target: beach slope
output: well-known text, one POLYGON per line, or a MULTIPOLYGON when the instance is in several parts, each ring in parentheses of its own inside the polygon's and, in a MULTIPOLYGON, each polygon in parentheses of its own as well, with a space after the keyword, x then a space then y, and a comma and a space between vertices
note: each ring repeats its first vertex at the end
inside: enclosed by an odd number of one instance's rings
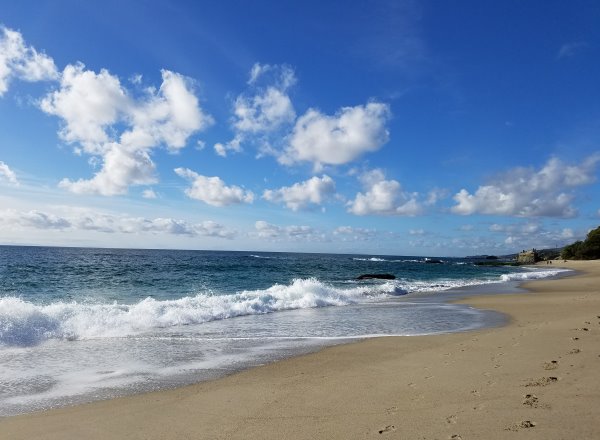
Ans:
POLYGON ((246 371, 218 380, 177 389, 99 402, 45 412, 0 419, 0 439, 369 439, 593 439, 600 438, 600 261, 560 263, 580 271, 579 275, 526 283, 527 293, 473 297, 463 301, 476 307, 495 310, 508 314, 512 320, 507 326, 465 333, 433 336, 380 338, 331 348, 246 371))

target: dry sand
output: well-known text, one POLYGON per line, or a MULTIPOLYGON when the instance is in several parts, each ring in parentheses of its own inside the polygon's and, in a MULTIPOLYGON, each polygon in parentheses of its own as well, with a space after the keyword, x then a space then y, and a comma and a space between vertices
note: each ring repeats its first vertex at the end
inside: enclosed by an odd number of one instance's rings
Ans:
POLYGON ((582 271, 578 276, 527 283, 531 293, 474 297, 463 301, 478 307, 500 311, 511 315, 511 323, 504 327, 450 335, 382 338, 335 347, 239 373, 223 379, 172 390, 117 399, 0 420, 0 439, 417 439, 600 439, 600 261, 559 264, 582 271))

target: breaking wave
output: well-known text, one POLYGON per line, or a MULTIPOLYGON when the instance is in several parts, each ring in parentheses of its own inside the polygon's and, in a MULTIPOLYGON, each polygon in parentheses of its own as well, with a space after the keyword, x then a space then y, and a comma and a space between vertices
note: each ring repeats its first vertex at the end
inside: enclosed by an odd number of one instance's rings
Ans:
POLYGON ((182 325, 190 325, 247 315, 255 315, 287 310, 346 305, 370 301, 379 297, 406 294, 396 283, 390 282, 342 289, 311 279, 297 279, 288 285, 277 284, 265 290, 244 291, 231 295, 220 295, 200 294, 173 300, 157 300, 149 297, 135 304, 101 304, 74 302, 57 302, 46 305, 39 305, 14 297, 0 298, 0 345, 19 346, 34 345, 48 339, 77 339, 111 337, 122 337, 154 329, 182 325))
POLYGON ((0 346, 32 346, 49 339, 75 340, 80 339, 130 336, 155 329, 183 325, 191 325, 248 315, 258 315, 288 310, 350 305, 368 302, 414 292, 432 292, 483 284, 538 279, 557 275, 566 270, 557 269, 553 270, 535 270, 506 274, 494 279, 479 280, 469 279, 440 279, 428 281, 413 281, 402 279, 384 282, 362 283, 351 281, 352 287, 339 288, 313 278, 297 279, 288 285, 276 284, 266 289, 245 291, 229 295, 200 294, 172 300, 157 300, 149 297, 134 304, 120 304, 116 302, 106 304, 60 301, 45 305, 35 304, 13 296, 0 298, 0 346))

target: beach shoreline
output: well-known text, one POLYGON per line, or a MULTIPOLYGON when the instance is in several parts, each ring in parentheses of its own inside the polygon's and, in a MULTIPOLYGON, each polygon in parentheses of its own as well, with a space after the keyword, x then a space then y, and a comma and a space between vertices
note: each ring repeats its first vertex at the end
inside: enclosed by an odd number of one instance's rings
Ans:
POLYGON ((376 338, 337 346, 244 371, 216 380, 184 387, 0 419, 0 432, 9 439, 142 438, 291 438, 440 438, 520 438, 596 438, 600 433, 600 387, 598 379, 600 321, 600 261, 555 264, 578 272, 573 276, 527 282, 520 286, 532 293, 510 293, 499 295, 469 295, 458 301, 477 308, 498 311, 511 317, 507 325, 468 332, 426 336, 376 338))

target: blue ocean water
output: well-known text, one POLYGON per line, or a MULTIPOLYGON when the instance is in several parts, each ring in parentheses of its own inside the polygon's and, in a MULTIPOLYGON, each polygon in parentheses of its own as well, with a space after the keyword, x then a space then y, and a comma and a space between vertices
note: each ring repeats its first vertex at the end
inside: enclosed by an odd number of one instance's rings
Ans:
POLYGON ((0 246, 0 416, 175 386, 218 377, 240 369, 349 340, 378 336, 430 334, 469 330, 497 323, 499 316, 465 306, 446 303, 449 289, 553 276, 561 270, 475 266, 470 260, 445 258, 442 264, 428 264, 420 257, 320 254, 22 247, 0 246), (356 276, 366 273, 391 273, 397 279, 357 281, 356 276))

